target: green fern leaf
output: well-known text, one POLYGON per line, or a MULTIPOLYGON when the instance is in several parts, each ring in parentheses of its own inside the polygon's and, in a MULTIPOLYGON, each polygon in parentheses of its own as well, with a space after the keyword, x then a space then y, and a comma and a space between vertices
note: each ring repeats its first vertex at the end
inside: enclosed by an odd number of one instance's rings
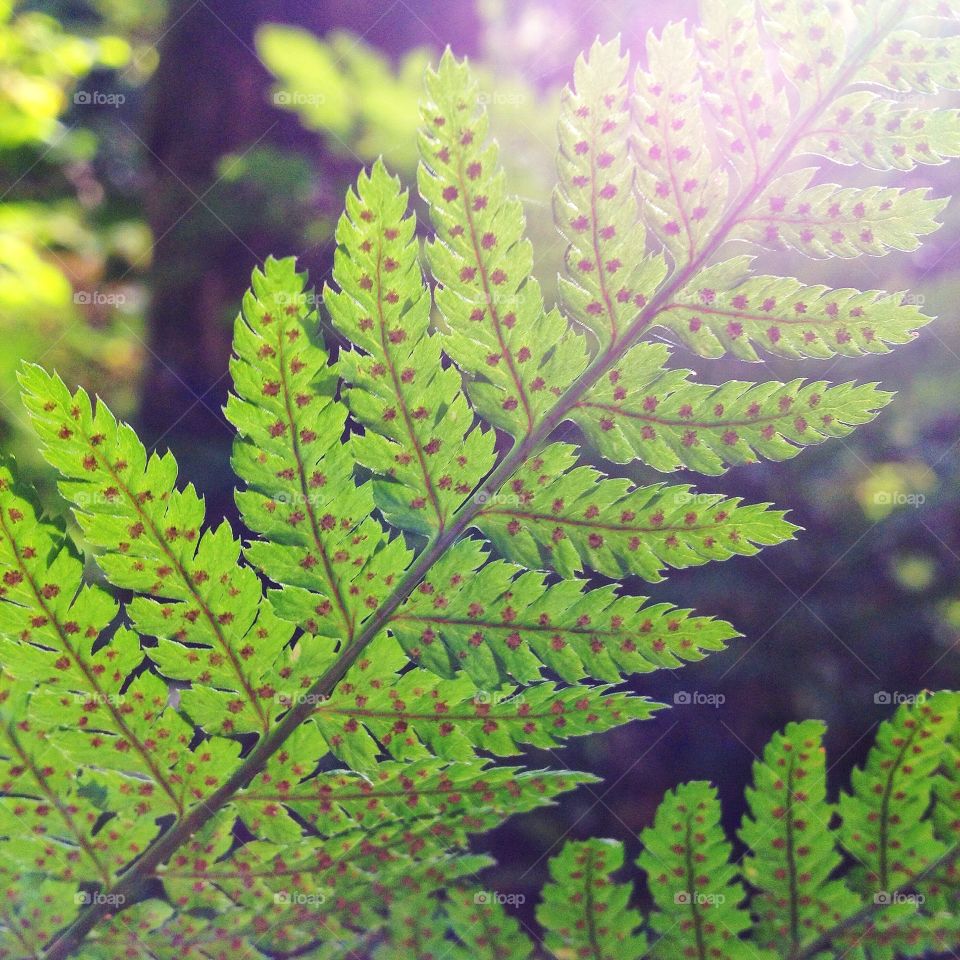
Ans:
MULTIPOLYGON (((44 457, 63 475, 60 490, 75 507, 75 515, 88 542, 103 551, 97 560, 112 584, 144 594, 127 607, 138 633, 158 638, 149 655, 167 678, 194 681, 221 702, 231 731, 264 730, 271 724, 268 710, 257 693, 275 657, 290 638, 291 630, 265 613, 261 623, 261 590, 253 570, 238 564, 241 547, 226 524, 203 532, 204 507, 193 486, 175 490, 177 465, 171 454, 149 456, 131 428, 117 421, 101 402, 94 408, 84 390, 71 395, 61 380, 31 366, 22 370, 23 399, 42 442, 44 457), (235 640, 249 636, 254 654, 245 660, 235 640)), ((195 695, 187 690, 185 702, 195 695)))
POLYGON ((518 921, 508 914, 494 893, 487 891, 462 890, 454 889, 450 893, 446 906, 446 912, 452 931, 464 945, 463 957, 478 960, 528 960, 532 952, 532 943, 522 930, 518 921))
POLYGON ((895 30, 887 37, 881 47, 868 61, 857 76, 858 81, 878 86, 901 93, 935 93, 941 90, 960 90, 960 70, 956 67, 960 53, 960 36, 926 37, 912 30, 895 30))
POLYGON ((549 584, 545 576, 502 561, 485 562, 488 557, 477 541, 464 540, 448 553, 391 621, 391 631, 411 657, 442 676, 452 676, 462 668, 482 690, 496 690, 509 676, 526 683, 538 680, 544 666, 571 684, 587 676, 616 683, 631 674, 676 667, 723 649, 726 641, 738 635, 729 624, 706 617, 695 617, 666 603, 646 605, 642 597, 618 596, 613 587, 584 588, 584 583, 572 580, 549 584))
POLYGON ((754 787, 746 789, 750 817, 744 819, 739 835, 752 852, 744 861, 743 876, 759 893, 752 902, 752 911, 757 915, 756 938, 761 946, 772 951, 798 952, 802 946, 858 910, 861 899, 837 880, 829 879, 841 862, 830 826, 832 809, 826 800, 826 766, 822 742, 826 727, 815 720, 788 726, 784 732, 775 735, 754 765, 754 787))
POLYGON ((619 53, 619 40, 606 45, 596 42, 587 57, 579 57, 574 70, 574 85, 564 92, 559 130, 560 148, 558 163, 560 181, 554 196, 555 220, 569 245, 565 254, 566 276, 560 279, 559 291, 567 314, 595 336, 602 345, 619 340, 667 273, 662 257, 642 257, 646 242, 644 225, 637 219, 632 194, 633 165, 629 155, 630 114, 625 80, 629 61, 619 53))
POLYGON ((531 277, 532 247, 523 235, 524 219, 520 201, 505 194, 504 174, 498 163, 497 145, 487 141, 488 122, 485 110, 478 108, 478 89, 465 63, 457 61, 448 49, 436 71, 427 72, 427 98, 422 107, 424 127, 421 137, 420 193, 428 204, 436 236, 427 249, 430 267, 439 285, 435 299, 444 322, 444 345, 448 354, 471 379, 466 389, 478 413, 490 423, 520 437, 529 434, 564 391, 583 370, 587 359, 583 345, 557 310, 546 311, 538 283, 531 277))
POLYGON ((703 249, 720 221, 727 195, 725 178, 714 176, 714 160, 703 138, 698 134, 705 124, 695 43, 681 23, 670 23, 659 38, 650 33, 646 44, 647 66, 637 70, 634 85, 636 184, 645 205, 645 219, 680 268, 692 262, 703 249))
POLYGON ((326 288, 324 300, 336 325, 359 349, 341 353, 340 362, 345 379, 352 385, 345 398, 350 409, 368 431, 353 443, 358 461, 385 479, 373 484, 376 504, 392 524, 427 535, 443 529, 450 517, 490 469, 493 462, 493 434, 473 428, 474 418, 462 393, 456 369, 442 367, 439 337, 428 335, 431 301, 420 273, 414 218, 406 216, 406 195, 379 161, 369 175, 361 174, 356 193, 348 193, 347 208, 336 233, 339 246, 333 276, 341 291, 326 288))
POLYGON ((546 930, 545 945, 554 956, 590 957, 599 960, 637 960, 647 954, 647 939, 639 930, 641 919, 637 911, 629 907, 630 886, 611 882, 610 875, 624 865, 623 845, 607 841, 566 842, 562 851, 550 860, 551 882, 544 887, 543 900, 537 910, 537 919, 546 930))
POLYGON ((236 805, 249 830, 266 841, 294 844, 301 834, 299 823, 304 821, 326 837, 395 823, 411 831, 416 826, 431 827, 452 818, 457 824, 446 828, 447 842, 466 843, 466 830, 474 832, 494 826, 507 810, 523 812, 546 804, 551 797, 594 779, 588 775, 551 772, 531 773, 505 766, 485 768, 483 764, 441 764, 432 758, 403 764, 385 761, 374 766, 369 777, 353 773, 321 774, 301 783, 312 768, 310 758, 324 755, 316 747, 324 741, 319 731, 307 724, 292 737, 290 750, 272 759, 264 772, 236 797, 236 805), (295 813, 298 821, 292 820, 287 811, 295 813))
POLYGON ((802 169, 787 174, 770 184, 741 218, 731 238, 755 243, 766 248, 792 250, 812 258, 879 256, 894 250, 913 251, 919 247, 920 239, 942 226, 936 219, 946 205, 946 199, 929 199, 927 188, 908 190, 890 187, 846 188, 829 183, 808 186, 816 169, 802 169))
POLYGON ((4 863, 24 872, 41 868, 45 877, 66 882, 98 885, 108 889, 127 862, 148 846, 157 833, 154 821, 140 819, 117 798, 108 806, 117 812, 105 830, 97 831, 106 797, 113 792, 132 791, 137 781, 101 778, 93 771, 78 771, 70 767, 45 729, 28 719, 27 695, 6 677, 0 674, 0 780, 4 785, 4 794, 0 799, 0 837, 4 863))
POLYGON ((806 383, 802 381, 753 383, 731 380, 720 386, 692 383, 690 370, 664 370, 668 352, 662 345, 639 344, 625 358, 624 368, 630 370, 630 377, 613 376, 591 388, 576 405, 573 418, 606 459, 625 464, 635 459, 664 472, 687 468, 709 476, 721 473, 731 466, 755 462, 761 457, 780 461, 797 455, 805 446, 848 435, 855 427, 872 420, 893 395, 877 389, 876 384, 832 386, 823 381, 806 383))
POLYGON ((702 25, 696 32, 697 48, 703 60, 701 72, 705 101, 712 114, 725 158, 747 183, 756 182, 768 167, 784 134, 790 113, 785 91, 778 90, 768 68, 753 5, 745 3, 707 3, 702 6, 702 25))
POLYGON ((852 356, 889 352, 889 345, 908 343, 929 320, 906 296, 848 289, 832 290, 822 286, 808 286, 789 278, 749 275, 750 257, 739 257, 704 269, 694 284, 680 292, 658 318, 658 322, 679 336, 686 345, 702 356, 718 357, 728 353, 745 360, 758 361, 757 346, 766 352, 795 359, 809 357, 823 360, 837 355, 852 356))
POLYGON ((911 170, 921 164, 941 164, 960 155, 960 114, 957 110, 917 108, 886 99, 866 90, 840 97, 834 104, 822 127, 808 135, 801 145, 805 150, 843 164, 855 164, 878 170, 911 170))
POLYGON ((255 541, 244 551, 249 560, 286 588, 271 593, 278 614, 324 636, 351 636, 359 622, 377 606, 409 559, 401 539, 387 544, 381 527, 371 516, 374 505, 371 483, 353 484, 355 461, 351 445, 340 443, 347 409, 333 398, 337 378, 322 347, 316 343, 316 321, 305 290, 305 276, 296 272, 294 260, 270 260, 253 276, 253 291, 245 297, 243 312, 235 325, 234 359, 231 363, 235 394, 227 401, 226 414, 239 431, 233 458, 234 469, 249 487, 236 496, 246 525, 264 539, 255 541))
POLYGON ((835 81, 843 67, 846 38, 843 31, 836 29, 835 19, 829 3, 824 0, 761 0, 764 30, 779 49, 782 72, 796 90, 800 99, 800 105, 806 107, 821 101, 825 92, 835 88, 835 81))
POLYGON ((908 882, 945 852, 946 846, 934 836, 933 821, 924 818, 931 802, 934 774, 947 756, 946 739, 957 727, 958 698, 955 694, 940 693, 913 705, 901 705, 890 722, 881 725, 864 768, 852 771, 852 792, 840 794, 839 811, 842 819, 840 837, 844 847, 858 862, 854 880, 861 890, 880 897, 890 897, 895 889, 908 882))
POLYGON ((0 903, 0 956, 5 960, 35 960, 54 939, 59 929, 72 921, 83 905, 82 897, 76 894, 76 885, 43 879, 33 872, 13 872, 6 866, 0 870, 0 882, 3 886, 4 898, 0 903))
POLYGON ((522 688, 509 685, 492 689, 479 689, 465 675, 453 680, 442 680, 426 670, 413 669, 390 681, 390 671, 403 669, 409 661, 394 641, 384 638, 371 644, 367 655, 355 665, 328 700, 318 704, 313 718, 323 733, 329 750, 356 770, 376 768, 378 755, 382 749, 398 760, 413 760, 433 756, 449 760, 470 761, 479 749, 499 757, 519 754, 522 745, 550 748, 571 737, 587 735, 651 716, 658 707, 647 699, 610 691, 608 685, 561 687, 552 683, 538 683, 522 688))
POLYGON ((720 827, 720 808, 715 789, 705 782, 693 782, 680 787, 668 795, 658 808, 653 825, 640 834, 644 849, 637 862, 647 874, 656 910, 650 915, 650 927, 659 936, 650 953, 654 960, 682 956, 706 960, 745 960, 768 955, 738 938, 750 925, 750 914, 740 904, 745 896, 730 860, 731 848, 720 827))
POLYGON ((719 495, 694 494, 689 486, 633 488, 630 482, 605 478, 590 467, 575 467, 576 451, 570 446, 556 443, 521 467, 515 480, 484 505, 474 522, 504 556, 533 569, 545 566, 568 578, 580 570, 591 570, 614 578, 635 574, 651 581, 662 580, 665 567, 681 568, 758 552, 761 547, 790 539, 797 528, 785 520, 782 512, 769 510, 766 505, 741 505, 739 500, 726 500, 719 495))

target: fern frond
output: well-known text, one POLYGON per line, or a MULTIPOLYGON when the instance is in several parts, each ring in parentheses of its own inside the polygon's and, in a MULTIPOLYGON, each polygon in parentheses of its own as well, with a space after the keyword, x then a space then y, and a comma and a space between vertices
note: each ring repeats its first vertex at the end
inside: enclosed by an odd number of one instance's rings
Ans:
POLYGON ((757 347, 767 353, 796 359, 805 358, 826 359, 837 355, 852 356, 889 352, 890 346, 911 342, 918 330, 932 320, 904 295, 804 285, 795 279, 749 275, 750 257, 740 257, 705 268, 694 283, 678 293, 658 317, 656 322, 680 337, 687 346, 704 357, 719 357, 727 353, 745 360, 758 361, 757 347))
POLYGON ((778 50, 782 72, 797 92, 802 107, 809 107, 822 101, 825 92, 832 89, 845 65, 845 31, 838 29, 829 3, 824 0, 761 0, 762 19, 764 30, 778 50))
POLYGON ((631 674, 676 667, 724 648, 725 641, 738 635, 729 624, 663 603, 646 605, 643 598, 619 596, 613 587, 586 588, 577 580, 548 583, 546 576, 503 561, 487 562, 488 556, 477 541, 463 540, 447 554, 390 622, 391 631, 410 656, 442 676, 451 676, 461 668, 484 690, 496 689, 510 677, 527 684, 540 678, 543 665, 571 684, 587 676, 616 683, 631 674))
POLYGON ((888 100, 868 91, 860 91, 838 98, 821 127, 812 132, 801 144, 801 149, 839 163, 864 166, 871 169, 909 171, 920 165, 941 164, 960 155, 960 111, 953 109, 923 109, 888 100))
MULTIPOLYGON (((122 609, 102 588, 84 588, 80 559, 0 463, 1 846, 9 890, 0 912, 0 960, 112 959, 142 932, 147 956, 277 959, 449 953, 451 959, 527 957, 531 945, 500 909, 469 901, 487 859, 464 853, 471 836, 593 778, 497 765, 492 759, 649 716, 659 705, 610 689, 628 675, 699 659, 734 635, 729 625, 575 580, 577 574, 660 579, 665 570, 755 553, 798 529, 773 508, 678 486, 632 486, 580 456, 712 474, 762 457, 780 459, 871 419, 889 398, 873 385, 784 382, 698 384, 648 337, 659 327, 705 356, 857 357, 909 341, 928 319, 901 296, 803 285, 789 278, 753 276, 749 257, 720 260, 730 239, 833 258, 914 249, 937 225, 943 203, 919 189, 833 185, 796 164, 811 153, 873 168, 904 169, 957 154, 956 114, 891 102, 886 93, 958 86, 956 39, 896 33, 917 13, 957 14, 935 1, 867 0, 839 8, 826 0, 762 0, 762 10, 711 0, 699 31, 675 23, 649 39, 637 70, 616 44, 595 44, 564 96, 556 215, 568 248, 561 297, 569 318, 543 304, 519 200, 510 197, 470 70, 448 52, 427 81, 419 183, 436 234, 427 244, 437 295, 424 283, 406 194, 380 163, 361 176, 340 222, 328 311, 346 343, 327 353, 312 296, 292 259, 266 261, 237 319, 228 416, 238 430, 233 463, 244 488, 236 498, 253 541, 244 545, 227 524, 210 527, 195 489, 178 487, 174 458, 151 453, 99 403, 32 367, 22 373, 26 403, 69 503, 110 584, 135 594, 122 609), (96 895, 51 906, 56 925, 38 917, 38 898, 96 895), (572 424, 591 441, 582 451, 559 440, 572 424)), ((836 810, 827 803, 818 725, 791 726, 757 763, 742 861, 734 862, 713 787, 691 783, 668 797, 642 841, 655 907, 642 933, 629 886, 610 882, 623 850, 594 840, 562 852, 541 908, 549 950, 580 955, 673 957, 812 960, 837 951, 872 960, 956 943, 956 694, 941 693, 896 714, 836 810)))
POLYGON ((891 721, 880 727, 864 768, 853 770, 851 792, 842 794, 839 803, 841 821, 840 835, 844 848, 859 862, 854 879, 860 889, 882 897, 912 879, 945 852, 946 845, 935 837, 933 823, 924 817, 930 805, 934 775, 944 758, 946 738, 956 730, 958 697, 946 693, 924 698, 913 709, 906 703, 899 708, 891 721))
POLYGON ((432 301, 421 277, 414 218, 406 216, 407 201, 398 181, 378 161, 369 174, 361 174, 356 192, 348 194, 346 211, 337 229, 338 248, 333 276, 340 292, 326 287, 324 301, 336 326, 359 348, 339 355, 344 378, 353 386, 346 393, 346 403, 368 432, 354 441, 356 459, 384 479, 373 483, 375 501, 388 520, 399 527, 428 535, 443 529, 450 517, 493 466, 493 433, 474 429, 474 418, 460 389, 460 379, 455 369, 442 367, 439 337, 428 334, 432 301))
POLYGON ((542 806, 558 794, 594 780, 590 775, 549 771, 534 773, 503 766, 485 768, 483 764, 442 764, 432 759, 405 763, 381 762, 368 777, 353 772, 322 774, 302 782, 304 776, 312 771, 306 757, 321 755, 310 749, 323 739, 307 724, 291 739, 291 750, 273 759, 253 783, 237 795, 235 803, 248 829, 260 838, 277 843, 294 843, 301 837, 300 821, 327 837, 361 829, 374 830, 384 825, 404 825, 408 833, 416 828, 437 827, 448 822, 444 837, 448 844, 465 844, 467 833, 495 827, 509 809, 519 813, 542 806), (286 813, 291 810, 299 819, 295 823, 286 813))
POLYGON ((802 381, 751 383, 733 380, 718 386, 690 382, 691 371, 664 369, 668 353, 662 345, 642 343, 626 356, 624 366, 631 375, 612 377, 592 387, 577 404, 572 416, 602 455, 613 462, 627 463, 637 459, 664 473, 687 468, 709 476, 721 473, 731 466, 755 462, 760 458, 783 460, 795 456, 806 446, 847 435, 857 426, 870 421, 893 397, 873 384, 860 385, 802 381))
POLYGON ((192 485, 176 490, 177 465, 171 454, 148 454, 132 429, 115 419, 103 403, 94 406, 83 389, 71 394, 61 380, 31 365, 21 372, 25 403, 42 443, 43 456, 64 476, 60 485, 88 542, 99 549, 98 562, 111 584, 140 593, 126 608, 138 633, 158 638, 149 655, 165 677, 194 683, 194 689, 184 693, 184 701, 204 697, 218 700, 227 727, 235 732, 268 729, 272 720, 259 692, 278 652, 289 641, 292 630, 261 609, 261 589, 254 570, 239 564, 241 546, 226 524, 204 531, 204 505, 192 485), (242 654, 244 637, 250 640, 248 657, 242 654))
POLYGON ((522 931, 518 922, 489 891, 460 890, 455 889, 450 892, 445 911, 452 931, 464 945, 463 957, 479 960, 528 960, 533 950, 532 942, 522 931))
POLYGON ((650 918, 651 929, 660 936, 653 946, 650 956, 666 960, 680 955, 705 960, 746 960, 751 957, 766 957, 765 953, 738 938, 750 927, 750 914, 740 905, 745 895, 730 859, 731 847, 720 826, 720 807, 715 790, 707 783, 693 781, 668 794, 658 809, 653 825, 640 835, 644 848, 637 862, 647 874, 655 909, 650 918))
POLYGON ((746 183, 756 182, 772 160, 785 130, 790 113, 785 90, 777 88, 769 71, 753 4, 745 3, 711 3, 702 5, 702 26, 695 31, 698 51, 702 59, 700 68, 705 101, 715 121, 723 155, 746 183))
POLYGON ((305 276, 296 272, 293 258, 269 261, 253 276, 253 290, 245 296, 242 315, 237 319, 231 368, 235 393, 228 401, 226 415, 239 431, 233 458, 234 469, 248 487, 236 495, 244 521, 260 537, 245 549, 247 558, 285 588, 271 593, 278 614, 324 636, 352 636, 358 622, 375 609, 409 559, 401 540, 386 543, 381 526, 371 517, 374 505, 371 483, 353 484, 354 458, 351 445, 341 443, 347 409, 334 398, 337 377, 322 346, 316 342, 316 318, 306 297, 305 276))
POLYGON ((619 53, 619 40, 605 45, 597 41, 587 55, 579 57, 574 69, 574 85, 564 90, 559 128, 558 185, 554 197, 555 220, 569 245, 565 254, 566 276, 560 278, 559 291, 567 314, 596 337, 601 346, 618 340, 645 305, 650 291, 664 278, 667 269, 662 257, 642 257, 647 237, 632 194, 633 168, 629 153, 630 120, 626 78, 629 61, 619 53))
POLYGON ((533 568, 546 565, 566 578, 583 569, 614 577, 636 574, 650 581, 662 580, 665 567, 681 568, 758 552, 761 547, 790 539, 797 527, 785 520, 783 512, 770 510, 766 504, 744 505, 737 499, 727 500, 718 495, 694 494, 690 486, 633 488, 630 482, 606 478, 590 467, 575 467, 576 453, 572 446, 556 443, 528 462, 517 472, 517 478, 488 501, 478 513, 474 524, 488 536, 502 556, 533 568))
POLYGON ((849 258, 865 255, 880 256, 893 251, 914 251, 920 246, 920 238, 937 230, 942 225, 937 219, 948 200, 929 198, 927 188, 907 189, 888 187, 849 188, 827 183, 809 186, 816 169, 801 169, 784 175, 769 185, 752 206, 745 211, 731 235, 731 239, 749 241, 766 248, 792 250, 812 258, 849 258))
POLYGON ((914 30, 895 30, 887 37, 882 45, 863 67, 855 80, 902 93, 936 93, 942 90, 960 90, 960 71, 957 66, 960 55, 960 36, 924 36, 914 30))
POLYGON ((548 681, 523 687, 510 685, 479 688, 465 675, 447 681, 426 670, 416 669, 392 677, 393 670, 400 671, 410 662, 393 639, 382 638, 371 644, 366 655, 350 670, 333 695, 317 705, 313 717, 330 751, 355 770, 374 769, 383 750, 397 760, 413 760, 433 756, 450 760, 471 761, 479 749, 498 757, 519 754, 522 745, 550 748, 568 738, 606 730, 639 719, 648 719, 659 706, 645 698, 611 692, 609 685, 562 687, 548 681))
POLYGON ((546 311, 539 285, 531 275, 533 251, 524 234, 524 216, 519 200, 506 194, 504 173, 498 162, 498 146, 487 139, 488 119, 467 66, 446 51, 436 72, 428 71, 426 80, 427 98, 422 107, 424 126, 420 139, 421 162, 418 179, 421 195, 428 204, 436 237, 426 248, 430 267, 439 284, 435 300, 444 322, 442 329, 446 353, 472 378, 465 388, 478 413, 490 423, 520 438, 529 434, 584 369, 587 358, 582 339, 574 336, 558 310, 546 311))
POLYGON ((678 267, 682 268, 696 259, 705 249, 720 221, 727 198, 727 178, 715 175, 713 157, 700 131, 706 126, 695 44, 682 23, 672 23, 665 27, 660 38, 649 33, 646 44, 647 66, 638 68, 634 80, 634 148, 637 189, 646 206, 646 220, 678 267))
MULTIPOLYGON (((67 768, 54 740, 44 728, 27 718, 27 695, 5 676, 0 675, 0 779, 5 794, 0 798, 0 848, 6 865, 25 872, 40 869, 45 877, 66 882, 109 886, 129 859, 150 844, 157 831, 152 820, 139 820, 119 796, 111 804, 117 812, 107 830, 97 832, 101 814, 90 791, 107 793, 107 786, 96 775, 67 768)), ((113 777, 110 793, 132 790, 136 782, 113 777)))
POLYGON ((32 872, 18 873, 4 867, 0 872, 0 881, 5 895, 0 900, 0 956, 5 960, 36 960, 55 938, 57 931, 73 920, 83 904, 76 897, 74 884, 42 879, 32 872))
POLYGON ((841 862, 830 827, 833 809, 826 799, 826 768, 823 744, 825 725, 816 721, 792 724, 769 741, 762 758, 754 763, 754 786, 746 790, 750 816, 743 821, 739 836, 751 851, 742 865, 744 877, 758 892, 752 902, 752 911, 757 917, 756 936, 761 946, 772 951, 782 950, 785 942, 788 954, 798 952, 803 945, 855 912, 861 899, 832 876, 841 862))
POLYGON ((647 954, 647 939, 639 930, 641 918, 638 912, 628 906, 631 892, 630 885, 611 882, 610 875, 625 864, 622 844, 599 840, 580 842, 566 842, 561 853, 550 860, 551 881, 544 887, 542 901, 537 910, 537 921, 546 929, 545 946, 555 956, 589 957, 598 960, 637 960, 647 954))

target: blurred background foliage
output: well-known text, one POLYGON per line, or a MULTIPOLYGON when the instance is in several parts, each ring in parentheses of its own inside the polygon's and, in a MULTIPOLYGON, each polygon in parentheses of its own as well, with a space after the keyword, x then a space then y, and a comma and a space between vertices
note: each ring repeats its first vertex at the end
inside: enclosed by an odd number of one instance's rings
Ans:
MULTIPOLYGON (((389 7, 367 0, 345 5, 303 0, 49 0, 41 2, 0 2, 0 447, 14 451, 51 495, 19 413, 14 369, 22 358, 37 360, 98 393, 156 444, 172 447, 216 514, 233 515, 229 430, 220 413, 233 318, 252 267, 268 254, 297 254, 318 283, 327 273, 344 192, 363 165, 381 154, 409 185, 415 184, 417 102, 423 69, 447 42, 473 58, 513 190, 524 199, 544 293, 552 300, 563 248, 551 220, 557 104, 577 52, 598 33, 638 45, 646 30, 694 13, 694 3, 637 4, 616 0, 587 5, 568 0, 409 0, 389 7)), ((553 813, 511 822, 485 843, 504 863, 492 882, 496 889, 528 894, 528 918, 547 854, 564 832, 634 839, 665 789, 684 779, 709 778, 719 783, 733 828, 754 753, 788 720, 817 716, 829 721, 835 781, 842 783, 899 695, 960 684, 960 326, 958 322, 960 205, 953 203, 940 230, 918 252, 870 260, 802 263, 785 256, 765 255, 759 267, 837 286, 902 290, 941 319, 889 358, 804 364, 774 359, 759 377, 880 380, 899 395, 874 424, 785 463, 742 468, 699 486, 788 507, 805 530, 793 545, 675 575, 659 587, 635 584, 635 590, 729 619, 745 634, 725 653, 680 671, 637 679, 635 687, 671 704, 681 691, 723 695, 720 707, 679 705, 655 719, 532 760, 593 770, 605 781, 568 799, 553 813)), ((700 361, 677 348, 674 359, 711 381, 751 377, 751 369, 733 361, 700 361)), ((896 177, 900 186, 932 185, 935 196, 959 192, 955 167, 943 165, 896 177)), ((635 468, 626 474, 644 483, 662 478, 635 468)))

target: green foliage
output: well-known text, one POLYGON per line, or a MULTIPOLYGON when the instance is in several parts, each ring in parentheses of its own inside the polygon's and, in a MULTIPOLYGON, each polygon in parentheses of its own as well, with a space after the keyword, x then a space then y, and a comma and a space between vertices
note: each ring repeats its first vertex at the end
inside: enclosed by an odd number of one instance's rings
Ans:
MULTIPOLYGON (((915 248, 944 204, 917 191, 811 184, 811 169, 783 170, 811 150, 853 158, 816 140, 821 123, 856 78, 875 70, 905 5, 872 0, 850 45, 821 3, 768 3, 762 30, 748 10, 710 2, 699 30, 676 24, 648 39, 639 69, 611 43, 580 59, 564 101, 555 218, 568 249, 559 307, 545 305, 519 201, 509 193, 476 84, 450 52, 426 78, 419 183, 434 231, 425 248, 435 287, 425 282, 407 194, 381 161, 360 176, 338 227, 334 274, 321 299, 339 341, 323 341, 313 293, 291 259, 265 261, 236 321, 228 418, 237 430, 233 461, 247 540, 213 519, 171 455, 152 452, 98 400, 29 364, 21 370, 24 404, 107 587, 86 584, 82 562, 60 526, 45 519, 10 463, 0 464, 1 844, 7 895, 0 913, 0 959, 108 958, 141 948, 163 957, 527 957, 536 949, 504 909, 511 894, 477 888, 486 859, 468 854, 470 837, 595 779, 588 774, 500 765, 497 759, 651 716, 660 706, 612 687, 630 675, 703 658, 737 634, 727 623, 630 596, 630 582, 598 587, 587 578, 661 580, 666 570, 754 554, 797 533, 781 511, 681 485, 638 485, 609 475, 559 432, 577 423, 605 460, 712 474, 762 457, 781 459, 870 420, 890 398, 874 385, 758 381, 700 385, 646 334, 661 327, 705 355, 821 357, 879 352, 910 339, 927 318, 900 296, 813 287, 752 274, 749 258, 721 259, 726 240, 746 239, 819 257, 915 248)), ((836 805, 828 801, 819 723, 792 724, 757 761, 736 863, 713 786, 693 782, 670 793, 640 841, 653 907, 646 917, 632 908, 621 847, 601 840, 572 843, 554 860, 538 913, 547 952, 580 957, 808 958, 843 949, 864 960, 936 949, 957 940, 957 695, 941 692, 900 708, 836 805)), ((936 162, 949 155, 958 117, 942 110, 930 119, 938 138, 909 157, 936 162)), ((897 156, 897 139, 865 150, 864 157, 897 156)))

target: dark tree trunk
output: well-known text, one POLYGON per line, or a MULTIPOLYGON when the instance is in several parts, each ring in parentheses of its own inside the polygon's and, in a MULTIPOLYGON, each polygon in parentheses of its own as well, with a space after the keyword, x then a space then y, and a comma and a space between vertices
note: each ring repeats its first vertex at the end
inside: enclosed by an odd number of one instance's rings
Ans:
MULTIPOLYGON (((478 32, 473 0, 409 0, 393 5, 383 0, 355 0, 325 3, 312 0, 173 0, 167 32, 160 43, 160 65, 154 77, 144 138, 152 179, 146 206, 156 243, 152 271, 153 298, 149 316, 148 355, 140 423, 146 442, 174 448, 188 473, 210 497, 212 509, 230 509, 230 481, 226 470, 231 434, 219 410, 225 399, 232 321, 254 265, 269 254, 298 251, 298 223, 290 223, 286 237, 273 226, 264 229, 255 209, 236 209, 243 205, 218 185, 218 163, 225 154, 242 154, 255 145, 297 149, 317 157, 316 137, 301 130, 294 116, 277 111, 268 100, 271 78, 255 54, 254 35, 257 25, 269 21, 299 25, 321 35, 335 28, 348 28, 395 59, 413 46, 440 46, 450 40, 461 52, 471 52, 478 32)), ((322 152, 320 164, 341 174, 344 161, 322 152)))

